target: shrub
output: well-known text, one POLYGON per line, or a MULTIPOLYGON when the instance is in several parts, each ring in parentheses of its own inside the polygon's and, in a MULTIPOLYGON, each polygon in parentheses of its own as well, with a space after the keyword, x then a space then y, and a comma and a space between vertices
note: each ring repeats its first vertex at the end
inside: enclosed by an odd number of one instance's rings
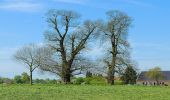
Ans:
POLYGON ((86 81, 85 80, 85 79, 81 77, 77 78, 76 77, 75 84, 81 84, 86 81))
POLYGON ((98 76, 94 76, 92 77, 86 78, 85 81, 86 84, 99 85, 106 85, 106 81, 104 77, 98 76))
POLYGON ((16 75, 14 78, 14 82, 18 84, 19 84, 23 83, 20 75, 16 75))
POLYGON ((25 83, 29 83, 30 81, 30 76, 25 72, 24 71, 21 75, 22 82, 25 83))
POLYGON ((124 82, 120 80, 116 80, 115 83, 115 85, 123 85, 124 83, 124 82))

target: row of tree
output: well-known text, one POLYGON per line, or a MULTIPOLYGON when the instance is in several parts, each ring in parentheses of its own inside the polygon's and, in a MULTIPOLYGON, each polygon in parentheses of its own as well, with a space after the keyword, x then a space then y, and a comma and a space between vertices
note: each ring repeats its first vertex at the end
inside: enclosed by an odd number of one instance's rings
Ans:
POLYGON ((103 68, 105 68, 107 77, 107 82, 112 85, 114 84, 115 74, 117 73, 121 75, 125 72, 125 68, 129 66, 134 67, 130 58, 130 48, 129 50, 130 45, 127 39, 128 33, 129 28, 131 24, 131 19, 126 13, 119 11, 109 11, 106 13, 107 17, 107 20, 99 20, 95 21, 87 20, 81 23, 80 16, 77 12, 65 10, 50 10, 47 14, 47 21, 49 26, 49 30, 45 32, 45 38, 46 42, 44 46, 34 45, 29 45, 24 47, 17 51, 15 55, 14 54, 15 59, 22 62, 28 66, 30 73, 30 83, 32 86, 32 74, 35 69, 38 68, 44 71, 50 72, 55 74, 62 79, 62 81, 66 84, 70 83, 73 76, 78 75, 83 73, 90 69, 95 70, 94 65, 84 56, 84 52, 89 48, 90 48, 89 43, 95 43, 95 41, 100 40, 103 42, 105 48, 104 57, 99 58, 104 64, 103 68))
MULTIPOLYGON (((24 72, 20 75, 13 76, 15 77, 12 79, 0 77, 0 84, 29 84, 30 80, 30 76, 25 72, 24 72)), ((50 79, 46 78, 48 79, 33 79, 33 83, 36 84, 56 84, 58 81, 58 83, 60 82, 55 79, 50 79)))

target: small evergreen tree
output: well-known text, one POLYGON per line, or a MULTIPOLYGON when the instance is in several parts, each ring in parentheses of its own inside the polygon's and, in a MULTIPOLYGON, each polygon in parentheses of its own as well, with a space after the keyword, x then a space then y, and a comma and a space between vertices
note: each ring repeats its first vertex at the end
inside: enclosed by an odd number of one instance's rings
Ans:
POLYGON ((121 78, 125 85, 126 84, 136 84, 137 74, 137 73, 134 69, 133 67, 129 66, 128 66, 125 71, 125 72, 122 77, 123 78, 121 78))

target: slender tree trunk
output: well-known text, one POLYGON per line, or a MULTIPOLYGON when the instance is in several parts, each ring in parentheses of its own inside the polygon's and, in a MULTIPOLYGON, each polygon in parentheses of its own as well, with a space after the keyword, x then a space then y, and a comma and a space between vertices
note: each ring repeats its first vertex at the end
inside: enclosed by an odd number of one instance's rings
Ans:
POLYGON ((32 78, 32 71, 30 69, 30 85, 33 85, 32 78))
POLYGON ((107 80, 108 84, 113 85, 114 85, 114 73, 113 69, 109 69, 108 74, 108 79, 107 80))
POLYGON ((116 62, 117 50, 117 46, 114 34, 111 38, 112 50, 112 59, 110 67, 109 65, 108 76, 108 84, 113 85, 114 85, 115 71, 116 62))

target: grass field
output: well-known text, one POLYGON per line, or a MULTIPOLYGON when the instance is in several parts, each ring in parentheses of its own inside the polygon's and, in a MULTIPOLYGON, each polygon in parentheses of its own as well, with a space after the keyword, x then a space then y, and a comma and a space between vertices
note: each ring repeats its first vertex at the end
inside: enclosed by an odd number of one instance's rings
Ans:
POLYGON ((68 86, 62 85, 36 85, 32 86, 26 85, 0 85, 0 100, 170 100, 170 87, 155 87, 135 86, 101 86, 83 85, 78 86, 74 85, 66 85, 68 86))

